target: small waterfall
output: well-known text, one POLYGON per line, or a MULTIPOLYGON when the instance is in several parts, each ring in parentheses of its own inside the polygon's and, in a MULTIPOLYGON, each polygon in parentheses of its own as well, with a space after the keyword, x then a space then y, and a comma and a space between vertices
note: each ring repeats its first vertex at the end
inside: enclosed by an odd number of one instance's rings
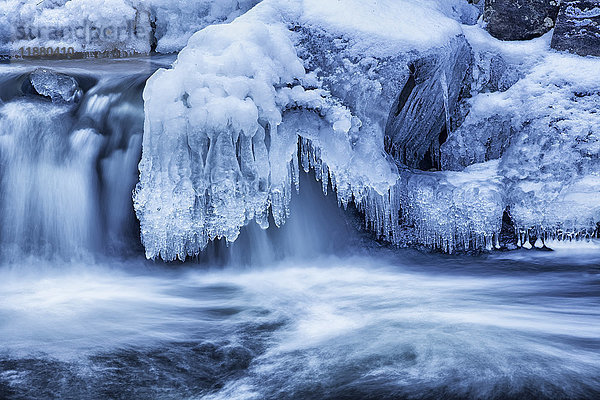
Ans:
MULTIPOLYGON (((140 158, 143 127, 143 103, 141 94, 146 79, 152 71, 95 77, 87 75, 74 76, 89 87, 78 104, 54 102, 49 99, 17 90, 3 90, 3 94, 10 94, 0 105, 0 244, 3 257, 16 258, 26 255, 69 258, 84 256, 96 252, 122 255, 139 248, 138 227, 132 207, 131 194, 137 180, 137 164, 140 158)), ((4 87, 20 87, 27 74, 8 76, 0 83, 4 87)))
POLYGON ((7 104, 0 109, 0 158, 2 163, 0 214, 2 225, 1 230, 3 249, 17 254, 22 251, 37 253, 59 252, 73 254, 92 247, 98 236, 98 221, 94 214, 96 189, 95 168, 94 162, 102 142, 101 136, 88 129, 72 130, 73 120, 67 107, 36 100, 18 100, 7 104))

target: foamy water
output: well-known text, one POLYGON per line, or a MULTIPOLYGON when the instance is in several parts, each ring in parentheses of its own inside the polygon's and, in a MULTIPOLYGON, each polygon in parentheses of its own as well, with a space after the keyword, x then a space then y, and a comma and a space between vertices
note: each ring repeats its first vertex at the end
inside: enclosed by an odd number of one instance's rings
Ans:
POLYGON ((5 397, 58 397, 81 398, 273 398, 592 398, 600 392, 600 310, 600 276, 597 264, 569 266, 562 260, 538 262, 536 258, 515 261, 422 255, 411 252, 391 253, 380 249, 371 256, 314 258, 302 261, 290 260, 262 266, 213 268, 204 266, 162 267, 140 260, 101 262, 94 266, 71 264, 58 266, 33 260, 0 268, 0 393, 5 397))

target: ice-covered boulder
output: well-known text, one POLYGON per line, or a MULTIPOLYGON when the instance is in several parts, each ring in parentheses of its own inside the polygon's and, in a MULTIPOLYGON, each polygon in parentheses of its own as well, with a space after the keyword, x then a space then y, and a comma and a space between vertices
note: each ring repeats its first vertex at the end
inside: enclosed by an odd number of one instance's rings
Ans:
POLYGON ((561 4, 560 11, 552 39, 552 48, 559 50, 566 51, 584 56, 590 55, 595 56, 600 56, 600 1, 596 0, 563 1, 561 4))
POLYGON ((543 238, 558 236, 562 238, 593 235, 600 220, 600 187, 598 178, 600 146, 600 121, 598 111, 600 100, 600 64, 598 60, 542 51, 541 58, 521 79, 505 92, 483 93, 472 98, 472 106, 464 124, 452 134, 442 148, 442 167, 461 171, 466 165, 499 158, 498 173, 505 187, 504 198, 514 226, 522 232, 520 245, 529 241, 528 235, 543 238))
POLYGON ((496 53, 487 52, 476 54, 477 60, 474 67, 474 80, 472 89, 478 93, 485 92, 494 92, 498 91, 502 92, 507 90, 521 78, 521 74, 518 69, 506 62, 502 55, 496 53))
MULTIPOLYGON (((351 6, 335 1, 266 1, 231 23, 207 27, 193 36, 172 69, 159 71, 149 80, 145 92, 146 121, 139 183, 135 195, 135 204, 147 256, 170 260, 196 254, 212 239, 223 237, 230 241, 236 240, 240 227, 254 220, 266 228, 270 211, 277 225, 284 223, 292 189, 298 185, 298 169, 314 168, 325 189, 330 179, 342 205, 354 200, 363 211, 371 227, 384 237, 394 241, 398 230, 398 206, 395 186, 399 178, 396 165, 384 151, 383 140, 388 118, 410 76, 409 64, 413 61, 430 62, 434 74, 442 64, 449 69, 448 85, 455 85, 452 60, 457 54, 444 55, 450 49, 462 49, 461 71, 467 68, 469 51, 454 14, 446 9, 448 3, 414 0, 389 3, 353 1, 351 6), (296 157, 299 143, 301 158, 296 157)), ((437 99, 444 105, 444 87, 437 85, 437 99)), ((438 235, 450 237, 454 231, 438 235)), ((437 110, 444 116, 443 106, 437 110)))
POLYGON ((527 40, 541 36, 553 28, 557 17, 560 0, 485 0, 484 19, 486 23, 486 29, 495 37, 502 40, 527 40))
POLYGON ((513 118, 513 124, 518 128, 500 164, 500 173, 505 176, 512 215, 517 226, 526 230, 531 229, 539 233, 582 232, 593 233, 600 218, 600 129, 600 115, 597 110, 600 103, 600 63, 596 60, 567 55, 549 54, 542 63, 534 68, 531 73, 507 91, 504 99, 513 118))
POLYGON ((514 131, 510 115, 494 114, 481 117, 477 109, 472 109, 461 126, 451 134, 446 142, 442 144, 441 149, 440 163, 443 170, 459 171, 470 165, 498 159, 502 156, 509 144, 514 131))
POLYGON ((519 127, 513 125, 512 114, 504 111, 503 102, 494 100, 501 96, 497 92, 505 92, 518 82, 533 66, 543 61, 544 55, 548 52, 549 42, 549 34, 531 41, 507 42, 495 39, 479 27, 468 27, 464 32, 473 49, 474 61, 469 95, 461 103, 459 109, 464 116, 458 125, 451 131, 449 136, 440 149, 440 162, 442 170, 454 170, 459 171, 470 165, 500 158, 508 146, 513 135, 519 127))
POLYGON ((52 102, 73 103, 79 101, 83 93, 77 80, 73 77, 47 69, 39 68, 29 74, 28 78, 24 83, 27 87, 25 91, 45 97, 50 98, 52 102))

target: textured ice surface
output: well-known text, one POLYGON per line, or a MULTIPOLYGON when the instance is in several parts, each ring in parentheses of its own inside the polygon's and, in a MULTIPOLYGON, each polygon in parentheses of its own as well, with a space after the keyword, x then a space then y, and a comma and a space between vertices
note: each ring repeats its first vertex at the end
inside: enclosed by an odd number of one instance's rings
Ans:
POLYGON ((155 44, 157 51, 164 53, 178 51, 183 48, 191 35, 206 26, 231 20, 254 6, 259 0, 76 0, 10 0, 0 3, 0 50, 16 52, 20 47, 72 47, 77 51, 134 51, 140 53, 149 53, 155 44))
POLYGON ((54 102, 66 102, 68 103, 77 101, 81 97, 82 92, 75 78, 49 70, 40 68, 32 72, 29 76, 29 80, 35 92, 43 96, 48 97, 54 102))
MULTIPOLYGON (((240 19, 230 25, 209 27, 192 37, 187 48, 181 52, 173 70, 160 70, 151 78, 144 93, 146 120, 140 181, 135 197, 136 210, 140 219, 143 239, 149 257, 161 256, 166 259, 196 254, 210 239, 224 237, 231 241, 236 239, 241 226, 254 218, 263 227, 268 226, 268 209, 270 205, 276 224, 281 224, 287 216, 292 187, 298 184, 298 135, 295 127, 304 126, 324 148, 323 159, 338 167, 341 174, 369 174, 386 179, 386 173, 378 173, 376 163, 364 171, 353 171, 347 155, 352 153, 348 137, 358 129, 359 121, 325 90, 319 88, 315 76, 307 75, 284 28, 248 19, 240 19)), ((389 177, 389 164, 383 163, 389 177)))
POLYGON ((457 113, 456 106, 468 79, 472 60, 471 48, 463 36, 457 36, 436 51, 417 58, 409 64, 410 75, 389 114, 385 134, 386 150, 398 160, 411 167, 429 169, 428 164, 437 165, 441 135, 446 134, 452 129, 451 117, 457 113))
POLYGON ((600 65, 598 60, 566 55, 550 54, 531 73, 506 92, 507 113, 511 113, 513 124, 518 128, 501 163, 501 172, 509 185, 508 194, 514 219, 518 226, 525 228, 534 228, 553 232, 558 229, 569 231, 588 230, 591 235, 600 219, 600 162, 598 158, 600 151, 600 65))
POLYGON ((433 58, 461 32, 460 24, 445 14, 441 3, 428 1, 358 2, 351 7, 334 1, 322 2, 308 0, 303 2, 266 1, 232 23, 207 27, 193 36, 172 69, 159 71, 148 82, 145 92, 146 122, 139 184, 134 197, 147 256, 170 260, 196 254, 213 238, 237 239, 240 227, 254 219, 262 227, 267 227, 269 210, 278 226, 285 221, 292 189, 298 186, 298 168, 314 169, 325 190, 330 179, 342 205, 353 201, 364 211, 368 225, 381 236, 395 242, 400 241, 398 212, 401 201, 438 201, 422 193, 420 180, 443 186, 457 199, 446 205, 443 198, 433 207, 406 208, 405 215, 421 234, 440 238, 426 241, 451 249, 471 234, 465 226, 455 227, 441 221, 450 206, 457 218, 469 214, 482 203, 493 216, 494 224, 472 230, 482 234, 494 231, 502 216, 485 201, 473 205, 458 204, 465 196, 470 199, 467 186, 457 187, 444 176, 416 175, 408 185, 401 184, 396 165, 383 150, 383 135, 388 116, 409 74, 407 62, 430 54, 433 58), (297 156, 300 142, 300 161, 297 156))
MULTIPOLYGON (((597 141, 598 61, 550 53, 548 36, 525 43, 503 43, 492 38, 479 27, 460 26, 456 9, 436 1, 358 2, 343 6, 334 1, 264 1, 230 24, 212 25, 193 35, 171 70, 159 70, 148 82, 145 92, 146 121, 140 176, 134 199, 147 257, 171 260, 197 254, 214 238, 236 239, 242 226, 254 220, 265 229, 270 212, 277 226, 286 220, 292 190, 298 189, 298 170, 314 169, 326 192, 329 180, 342 206, 353 201, 364 214, 367 226, 382 238, 397 244, 422 244, 446 251, 497 247, 505 211, 509 209, 514 227, 521 232, 521 246, 531 238, 560 234, 591 233, 598 217, 597 141), (447 129, 450 136, 441 150, 441 167, 457 171, 417 172, 395 162, 384 151, 384 133, 390 129, 389 120, 400 101, 415 62, 448 60, 448 68, 435 73, 436 112, 444 125, 461 124, 450 110, 457 88, 452 70, 469 57, 452 57, 452 43, 467 38, 476 55, 471 69, 471 100, 461 102, 464 123, 457 130, 447 129)), ((419 128, 424 124, 409 118, 391 129, 403 130, 408 122, 419 128)))
MULTIPOLYGON (((557 236, 562 237, 589 236, 593 233, 600 218, 600 195, 598 181, 600 143, 598 135, 600 96, 600 63, 598 59, 557 54, 547 50, 549 37, 521 45, 529 56, 519 64, 513 59, 511 68, 517 69, 522 77, 507 90, 476 94, 470 101, 470 112, 462 126, 452 134, 441 149, 442 167, 460 170, 470 164, 500 158, 498 172, 506 186, 505 199, 516 227, 524 233, 523 242, 528 231, 535 237, 557 236)), ((493 52, 510 60, 515 44, 504 45, 494 40, 478 42, 476 33, 472 32, 466 36, 476 38, 470 42, 481 52, 493 52)))

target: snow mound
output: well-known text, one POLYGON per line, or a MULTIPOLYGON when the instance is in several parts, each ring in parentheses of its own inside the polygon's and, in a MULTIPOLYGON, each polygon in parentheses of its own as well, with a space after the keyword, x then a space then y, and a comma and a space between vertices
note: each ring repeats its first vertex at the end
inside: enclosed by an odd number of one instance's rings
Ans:
POLYGON ((298 134, 290 127, 302 123, 322 130, 332 150, 332 156, 349 153, 348 136, 358 122, 345 107, 331 97, 328 92, 317 87, 314 77, 306 74, 290 40, 282 27, 244 19, 227 26, 213 26, 205 29, 192 37, 187 48, 182 51, 173 69, 159 71, 149 80, 144 94, 146 119, 140 180, 135 196, 135 207, 141 223, 142 235, 148 256, 170 260, 196 254, 212 239, 223 237, 230 241, 236 240, 240 227, 254 218, 263 227, 268 226, 268 209, 270 205, 276 224, 281 224, 287 216, 292 186, 298 186, 298 134), (289 122, 283 124, 283 114, 290 112, 289 122))

